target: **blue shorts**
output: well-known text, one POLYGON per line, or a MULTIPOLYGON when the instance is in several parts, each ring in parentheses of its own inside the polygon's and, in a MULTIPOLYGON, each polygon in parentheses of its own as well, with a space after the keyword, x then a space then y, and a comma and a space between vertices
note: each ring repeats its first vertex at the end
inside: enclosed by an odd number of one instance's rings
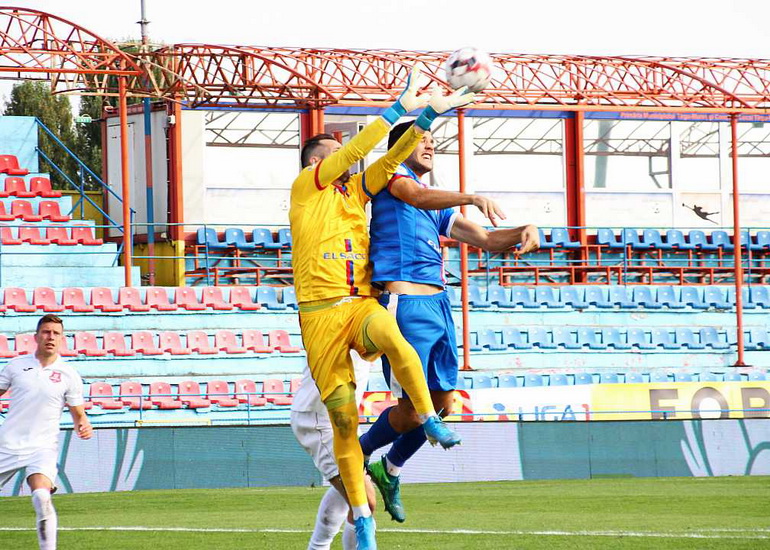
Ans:
MULTIPOLYGON (((434 295, 403 295, 384 293, 379 298, 380 304, 387 308, 396 318, 398 326, 406 340, 413 346, 421 360, 429 390, 450 391, 456 388, 458 376, 458 358, 454 324, 448 294, 442 292, 434 295)), ((387 356, 382 356, 383 373, 395 398, 407 396, 394 376, 391 376, 391 369, 387 356)))

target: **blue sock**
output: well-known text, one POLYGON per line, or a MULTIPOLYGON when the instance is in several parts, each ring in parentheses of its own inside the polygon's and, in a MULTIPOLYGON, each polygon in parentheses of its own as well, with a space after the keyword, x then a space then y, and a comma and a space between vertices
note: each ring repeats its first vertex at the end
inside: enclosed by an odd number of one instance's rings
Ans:
POLYGON ((376 450, 396 440, 400 435, 391 425, 389 421, 390 410, 394 407, 390 407, 381 413, 381 414, 371 427, 368 432, 360 436, 359 440, 364 456, 370 456, 376 450))
POLYGON ((421 426, 399 436, 387 454, 387 458, 394 466, 401 467, 405 464, 405 462, 415 454, 427 440, 423 427, 421 426))

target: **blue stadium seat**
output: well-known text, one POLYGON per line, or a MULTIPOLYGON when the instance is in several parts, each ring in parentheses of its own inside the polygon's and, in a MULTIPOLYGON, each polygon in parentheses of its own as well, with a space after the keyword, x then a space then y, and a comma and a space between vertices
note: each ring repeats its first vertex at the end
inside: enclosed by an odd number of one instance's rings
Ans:
POLYGON ((621 335, 619 329, 612 327, 607 327, 602 330, 602 343, 608 347, 611 347, 617 350, 627 350, 632 348, 632 346, 625 337, 621 335))
POLYGON ((553 341, 555 345, 563 347, 566 349, 581 349, 582 345, 576 341, 576 339, 573 333, 570 329, 562 327, 554 327, 552 330, 553 341))
POLYGON ((588 304, 593 305, 599 308, 612 308, 613 304, 607 299, 607 287, 589 286, 585 288, 585 300, 588 304))
POLYGON ((593 376, 589 373, 576 373, 575 376, 575 385, 585 385, 593 383, 593 376))
POLYGON ((642 375, 638 373, 626 373, 625 376, 625 383, 644 383, 644 379, 642 375))
POLYGON ((282 228, 278 230, 277 237, 277 243, 281 245, 283 249, 284 248, 291 248, 293 244, 291 233, 289 228, 282 228))
POLYGON ((648 250, 653 247, 651 245, 641 242, 639 235, 636 229, 624 228, 621 234, 621 237, 626 246, 630 245, 633 250, 648 250))
POLYGON ((576 249, 581 247, 581 243, 578 241, 572 241, 570 237, 568 229, 564 228, 551 228, 551 241, 556 247, 568 249, 576 249))
POLYGON ((616 373, 601 373, 600 378, 600 383, 605 384, 615 384, 619 383, 619 379, 616 373))
POLYGON ((597 230, 596 239, 596 244, 598 245, 607 247, 611 249, 623 249, 624 247, 622 243, 617 241, 614 233, 612 229, 605 228, 601 228, 597 230))
POLYGON ((552 340, 549 333, 543 327, 534 327, 529 329, 529 342, 534 345, 535 345, 541 349, 556 349, 557 345, 552 340))
POLYGON ((696 337, 692 329, 685 327, 679 327, 675 329, 675 342, 682 348, 686 348, 692 350, 701 350, 706 348, 705 344, 701 343, 699 338, 696 337))
POLYGON ((660 233, 657 229, 645 229, 642 234, 642 243, 648 247, 648 248, 652 248, 664 250, 669 250, 672 248, 668 244, 664 243, 660 233))
POLYGON ((667 230, 665 240, 667 248, 675 250, 694 250, 695 246, 687 242, 681 230, 672 230, 667 230))
POLYGON ((481 291, 480 287, 474 284, 468 284, 468 299, 471 306, 475 308, 486 308, 491 307, 492 304, 483 298, 482 299, 481 291))
POLYGON ((685 372, 675 371, 674 376, 674 381, 677 382, 691 382, 693 381, 693 377, 691 373, 685 372))
POLYGON ((767 380, 767 377, 765 373, 760 371, 753 371, 749 373, 748 377, 749 381, 763 381, 767 380))
POLYGON ((472 372, 469 377, 472 381, 472 389, 486 389, 494 387, 492 380, 488 375, 480 373, 472 372))
POLYGON ((585 291, 582 287, 570 286, 563 286, 560 290, 560 301, 564 304, 572 307, 576 309, 585 309, 589 304, 584 299, 585 291))
POLYGON ((229 245, 236 247, 238 250, 247 251, 252 251, 256 249, 256 245, 252 242, 247 242, 244 232, 241 228, 227 228, 225 231, 225 242, 229 245))
POLYGON ((689 286, 682 286, 680 290, 680 301, 681 303, 694 309, 708 309, 709 305, 704 302, 702 293, 700 288, 689 286))
POLYGON ((661 309, 663 306, 656 300, 653 288, 648 286, 634 286, 633 289, 632 300, 647 309, 661 309))
MULTIPOLYGON (((748 287, 743 287, 742 292, 742 301, 744 309, 756 309, 757 305, 756 303, 750 301, 750 292, 748 287)), ((734 307, 736 304, 736 292, 734 286, 729 286, 726 290, 726 297, 725 301, 734 307)))
POLYGON ((536 309, 540 307, 532 298, 530 291, 528 288, 520 286, 513 286, 511 289, 511 302, 517 306, 522 306, 526 308, 532 308, 536 309))
POLYGON ((650 374, 650 383, 663 383, 671 381, 670 376, 668 373, 660 371, 655 371, 650 374))
POLYGON ((719 382, 723 381, 723 373, 702 372, 699 377, 701 382, 719 382))
POLYGON ((633 301, 628 295, 628 290, 625 286, 617 285, 611 285, 609 288, 609 302, 622 308, 635 308, 639 305, 633 301))
POLYGON ((670 350, 679 350, 680 346, 676 343, 667 329, 663 328, 656 328, 652 330, 651 337, 651 343, 655 346, 661 346, 665 349, 670 350))
POLYGON ((750 299, 753 304, 764 309, 770 309, 770 293, 767 286, 750 286, 750 299))
POLYGON ((563 308, 564 304, 560 302, 554 292, 553 288, 548 286, 536 286, 534 290, 535 296, 535 302, 540 306, 544 305, 549 308, 563 308))
POLYGON ((508 346, 501 343, 497 333, 492 329, 483 329, 477 332, 478 345, 491 351, 499 351, 506 350, 508 346))
POLYGON ((756 327, 752 327, 749 332, 748 339, 752 347, 758 349, 766 349, 769 347, 770 341, 768 338, 768 334, 766 329, 756 327))
POLYGON ((627 342, 633 346, 643 350, 651 350, 656 348, 656 345, 652 343, 650 339, 648 339, 647 334, 642 328, 629 328, 627 331, 627 342))
POLYGON ((295 310, 299 309, 298 308, 298 303, 297 303, 295 287, 291 286, 283 288, 283 294, 282 298, 283 304, 295 310))
POLYGON ((367 387, 367 391, 375 391, 380 392, 385 391, 389 391, 389 388, 385 379, 383 375, 378 373, 371 375, 368 381, 367 387))
POLYGON ((736 372, 729 372, 724 375, 724 381, 727 382, 742 382, 744 379, 742 375, 740 373, 736 372))
MULTIPOLYGON (((483 351, 483 347, 481 343, 478 342, 478 336, 477 332, 471 331, 469 334, 469 351, 474 352, 479 352, 483 351)), ((458 327, 456 334, 456 340, 459 346, 463 348, 463 340, 462 329, 458 327)))
POLYGON ((446 286, 445 289, 448 295, 451 307, 457 308, 462 307, 461 296, 459 291, 456 287, 452 286, 446 286))
POLYGON ((704 303, 709 306, 719 309, 731 309, 732 305, 725 300, 725 295, 720 287, 714 286, 706 286, 704 289, 704 303))
POLYGON ((227 250, 230 246, 225 242, 219 242, 216 230, 212 228, 199 228, 197 231, 197 244, 202 245, 206 245, 209 250, 218 251, 227 250))
POLYGON ((691 230, 688 234, 688 243, 697 249, 704 251, 716 251, 719 247, 710 243, 707 238, 705 233, 700 230, 691 230))
POLYGON ((532 346, 527 339, 518 328, 507 328, 503 329, 502 338, 502 343, 508 347, 512 347, 515 349, 532 349, 532 346))
POLYGON ((286 304, 279 303, 277 297, 276 288, 271 286, 259 286, 257 289, 257 298, 256 302, 270 310, 284 310, 287 308, 286 304))
POLYGON ((711 244, 726 251, 733 251, 734 247, 727 232, 720 230, 716 230, 711 232, 711 244))
POLYGON ((458 376, 457 383, 457 387, 454 389, 461 390, 468 390, 472 389, 472 378, 463 376, 458 376))
POLYGON ((507 288, 499 285, 489 285, 487 292, 487 301, 501 308, 514 308, 515 304, 510 299, 509 293, 507 288))
POLYGON ((751 242, 750 247, 752 251, 759 251, 770 250, 770 231, 758 231, 755 235, 751 242))
POLYGON ((551 249, 557 247, 546 235, 542 228, 538 228, 539 233, 540 249, 551 249))
POLYGON ((264 228, 255 228, 252 233, 253 242, 258 249, 278 250, 283 246, 275 242, 271 230, 264 228))
POLYGON ((545 385, 543 378, 540 374, 528 374, 525 378, 525 386, 530 387, 537 386, 541 386, 545 385))
POLYGON ((677 296, 676 289, 672 286, 665 285, 657 288, 656 300, 658 303, 671 309, 683 309, 687 306, 681 302, 677 296))
POLYGON ((714 327, 702 327, 700 330, 701 343, 714 349, 729 349, 731 344, 720 338, 719 334, 714 327))
POLYGON ((549 377, 549 386, 562 386, 569 385, 569 381, 567 377, 563 374, 551 374, 549 377))
POLYGON ((518 387, 517 379, 515 375, 506 374, 504 375, 498 375, 498 387, 507 388, 518 387))
POLYGON ((580 327, 577 332, 577 341, 580 346, 586 346, 590 349, 598 350, 607 349, 607 347, 597 335, 596 329, 589 327, 580 327))

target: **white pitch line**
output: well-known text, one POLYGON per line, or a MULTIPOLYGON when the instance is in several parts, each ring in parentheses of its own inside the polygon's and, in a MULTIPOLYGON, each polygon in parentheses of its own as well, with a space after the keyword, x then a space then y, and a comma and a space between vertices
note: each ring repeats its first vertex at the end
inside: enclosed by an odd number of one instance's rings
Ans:
MULTIPOLYGON (((614 531, 515 530, 502 531, 455 529, 447 530, 425 529, 394 529, 382 528, 378 532, 420 534, 477 535, 518 536, 572 536, 587 537, 591 536, 606 537, 655 538, 713 539, 769 540, 770 536, 759 534, 770 532, 770 529, 703 529, 699 532, 676 533, 672 532, 614 531), (734 533, 736 534, 718 534, 718 532, 734 533)), ((258 529, 244 528, 214 528, 123 526, 92 526, 90 527, 60 527, 59 531, 103 531, 126 532, 180 532, 203 533, 251 533, 308 534, 310 530, 269 528, 258 529)), ((0 532, 36 531, 34 528, 9 527, 0 527, 0 532)))

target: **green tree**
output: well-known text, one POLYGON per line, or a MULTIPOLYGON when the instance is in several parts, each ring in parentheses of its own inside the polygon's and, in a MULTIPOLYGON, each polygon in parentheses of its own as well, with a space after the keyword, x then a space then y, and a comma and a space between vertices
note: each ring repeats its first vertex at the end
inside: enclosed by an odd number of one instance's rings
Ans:
MULTIPOLYGON (((101 177, 103 159, 102 149, 101 125, 96 121, 102 117, 102 111, 106 100, 101 96, 81 96, 79 115, 91 117, 91 123, 76 124, 76 153, 84 164, 90 168, 94 173, 101 177)), ((85 180, 87 188, 95 188, 96 184, 86 175, 85 180)))

